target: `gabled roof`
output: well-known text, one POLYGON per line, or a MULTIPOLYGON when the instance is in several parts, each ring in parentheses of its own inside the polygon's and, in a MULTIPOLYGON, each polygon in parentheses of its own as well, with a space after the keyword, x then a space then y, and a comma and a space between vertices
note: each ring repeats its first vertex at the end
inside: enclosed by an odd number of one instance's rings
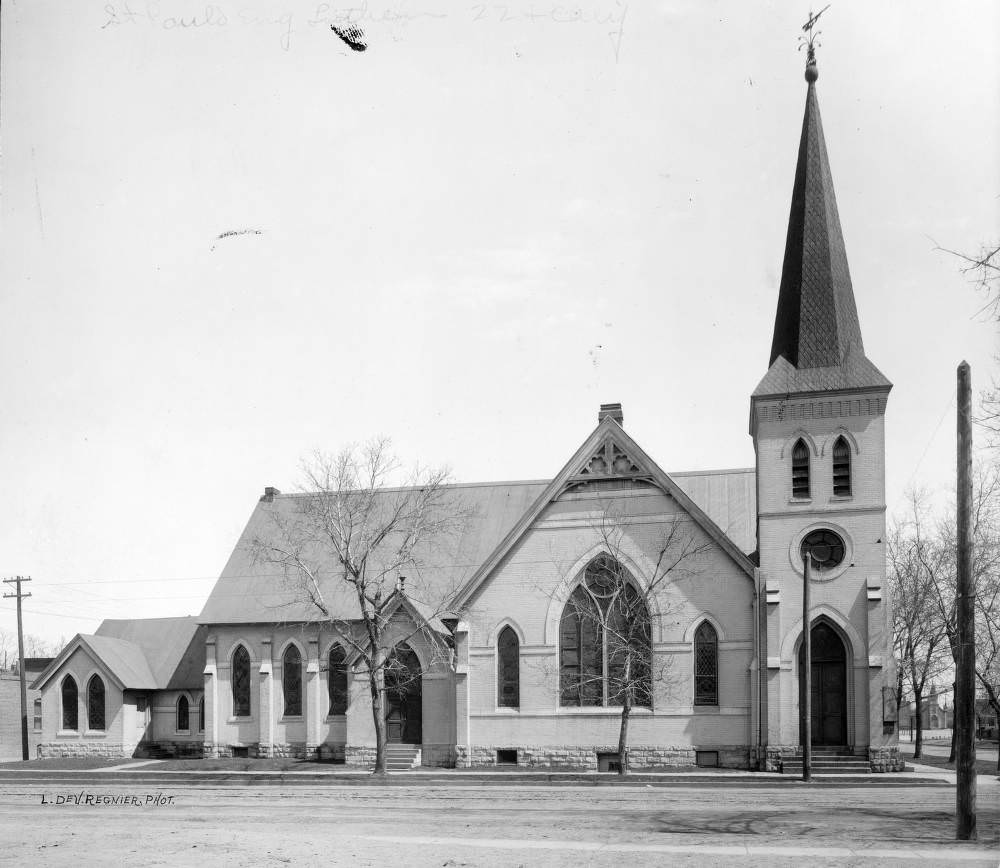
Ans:
MULTIPOLYGON (((424 567, 420 574, 407 576, 407 592, 410 598, 437 602, 450 598, 491 552, 546 485, 544 480, 494 483, 459 484, 446 487, 446 510, 451 506, 468 514, 459 531, 444 543, 435 539, 433 547, 426 544, 415 554, 424 567)), ((257 503, 245 529, 198 619, 201 624, 233 624, 283 621, 297 623, 323 620, 318 610, 305 600, 292 583, 287 582, 276 567, 253 562, 252 540, 275 532, 273 518, 295 520, 297 507, 303 495, 276 495, 270 500, 257 503)), ((338 567, 328 552, 317 552, 315 556, 321 573, 321 588, 327 605, 347 620, 360 617, 357 601, 349 587, 335 576, 338 567)), ((397 490, 389 489, 379 495, 390 496, 397 490)))
POLYGON ((199 649, 204 647, 204 628, 200 633, 196 618, 189 616, 178 618, 119 620, 105 620, 94 635, 77 634, 35 681, 33 687, 38 688, 50 680, 76 650, 81 648, 98 662, 122 689, 165 689, 198 688, 202 686, 203 659, 199 649))
POLYGON ((809 85, 800 140, 769 365, 770 370, 754 392, 753 396, 861 388, 891 388, 891 384, 866 357, 864 348, 819 109, 815 82, 819 74, 811 54, 806 76, 809 85))
POLYGON ((563 468, 542 492, 456 596, 453 605, 457 608, 467 603, 501 561, 527 532, 545 508, 571 484, 578 484, 608 468, 625 474, 644 477, 676 500, 678 504, 709 537, 715 541, 748 576, 753 577, 754 567, 750 560, 725 533, 641 448, 610 415, 603 419, 563 468))

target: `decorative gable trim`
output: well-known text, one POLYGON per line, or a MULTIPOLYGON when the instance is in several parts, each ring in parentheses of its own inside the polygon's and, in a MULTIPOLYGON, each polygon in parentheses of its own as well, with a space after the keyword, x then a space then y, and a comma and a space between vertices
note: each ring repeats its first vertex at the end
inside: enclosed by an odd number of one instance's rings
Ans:
MULTIPOLYGON (((83 634, 78 634, 65 646, 62 651, 30 686, 32 690, 41 690, 63 666, 77 650, 82 650, 91 660, 102 675, 114 683, 120 690, 124 690, 125 686, 89 644, 83 634)), ((87 677, 95 671, 94 667, 87 677)))
POLYGON ((603 475, 601 479, 640 479, 656 486, 673 499, 693 520, 736 564, 752 581, 754 574, 754 566, 748 557, 732 542, 721 528, 685 493, 673 481, 611 417, 606 417, 597 427, 552 481, 516 523, 507 535, 455 596, 452 607, 456 609, 465 606, 497 566, 525 534, 549 503, 556 499, 567 488, 596 479, 597 476, 580 473, 585 468, 590 468, 594 457, 607 457, 609 443, 613 450, 612 471, 616 461, 628 460, 631 467, 638 468, 623 475, 603 475))

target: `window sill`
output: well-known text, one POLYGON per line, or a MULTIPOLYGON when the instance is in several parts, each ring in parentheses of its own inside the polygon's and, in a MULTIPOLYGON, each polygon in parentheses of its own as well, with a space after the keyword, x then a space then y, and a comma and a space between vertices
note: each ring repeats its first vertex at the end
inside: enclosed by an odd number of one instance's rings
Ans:
POLYGON ((70 737, 77 738, 80 734, 79 730, 73 729, 61 729, 56 734, 57 737, 70 737))
MULTIPOLYGON (((601 714, 611 716, 620 716, 623 710, 623 706, 609 706, 596 705, 592 706, 560 706, 557 711, 561 714, 575 715, 578 714, 601 714)), ((651 708, 644 707, 633 707, 630 712, 630 715, 651 715, 653 712, 651 708)))
POLYGON ((84 737, 102 738, 107 736, 106 730, 89 730, 89 729, 84 732, 84 737))
POLYGON ((829 502, 834 503, 839 503, 852 501, 854 499, 853 495, 834 495, 829 498, 829 502))
POLYGON ((812 503, 812 497, 805 498, 797 497, 793 497, 788 500, 789 505, 808 505, 812 503))
POLYGON ((720 706, 717 704, 713 705, 694 705, 693 710, 694 714, 711 714, 713 715, 720 714, 720 706))
POLYGON ((301 722, 304 718, 302 714, 296 714, 294 715, 284 715, 279 718, 278 723, 290 723, 301 722))
POLYGON ((496 713, 505 714, 520 714, 520 707, 502 706, 498 706, 494 709, 496 713))
POLYGON ((331 713, 327 715, 327 721, 336 721, 346 719, 346 711, 339 713, 331 713))
POLYGON ((247 716, 232 716, 227 719, 227 723, 234 724, 253 722, 254 718, 251 714, 247 716))
POLYGON ((182 730, 175 730, 175 734, 179 735, 190 736, 191 732, 189 729, 184 729, 182 730))

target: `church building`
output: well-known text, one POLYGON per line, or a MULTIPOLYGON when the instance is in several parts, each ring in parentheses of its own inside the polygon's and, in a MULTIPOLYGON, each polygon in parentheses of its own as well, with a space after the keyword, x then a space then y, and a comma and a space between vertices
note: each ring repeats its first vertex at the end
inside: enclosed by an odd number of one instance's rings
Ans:
MULTIPOLYGON (((778 771, 791 769, 802 745, 804 556, 811 557, 811 742, 817 755, 841 755, 875 771, 901 770, 896 731, 890 604, 885 588, 885 415, 891 384, 865 354, 817 100, 817 66, 810 50, 805 106, 768 367, 750 397, 749 429, 756 455, 755 468, 667 474, 630 434, 621 405, 602 405, 595 426, 550 480, 449 485, 448 494, 469 516, 446 560, 399 585, 393 595, 394 654, 414 677, 390 691, 385 718, 394 759, 403 766, 605 769, 617 762, 623 688, 621 656, 610 646, 610 628, 595 629, 583 615, 608 610, 609 575, 627 577, 622 592, 647 612, 646 657, 632 693, 628 745, 633 770, 699 764, 778 771), (684 548, 675 558, 664 541, 684 548)), ((43 694, 39 755, 314 756, 370 768, 375 755, 375 730, 366 672, 335 623, 291 597, 287 586, 253 556, 255 541, 277 524, 296 521, 298 498, 267 487, 199 617, 104 622, 94 635, 77 635, 36 681, 43 694)), ((358 616, 347 592, 333 599, 339 624, 358 616)))

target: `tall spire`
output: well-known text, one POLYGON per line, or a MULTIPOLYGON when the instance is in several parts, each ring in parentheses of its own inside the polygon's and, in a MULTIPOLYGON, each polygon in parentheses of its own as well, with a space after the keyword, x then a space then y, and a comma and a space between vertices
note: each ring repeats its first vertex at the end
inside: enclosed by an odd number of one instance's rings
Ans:
POLYGON ((753 394, 775 394, 789 392, 891 385, 865 355, 816 92, 818 73, 813 45, 810 37, 806 69, 807 95, 797 161, 768 374, 753 394))

